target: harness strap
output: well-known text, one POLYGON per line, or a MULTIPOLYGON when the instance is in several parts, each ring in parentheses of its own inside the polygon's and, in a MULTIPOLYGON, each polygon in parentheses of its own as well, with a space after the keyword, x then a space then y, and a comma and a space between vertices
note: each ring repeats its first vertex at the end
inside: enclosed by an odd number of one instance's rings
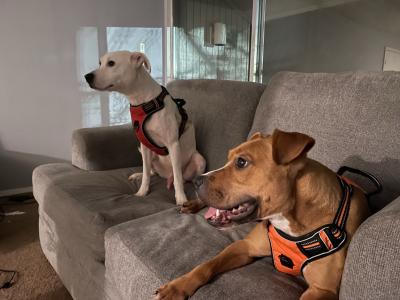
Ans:
POLYGON ((341 230, 345 230, 345 225, 348 215, 350 208, 350 200, 352 196, 353 192, 353 189, 351 185, 347 183, 347 181, 342 178, 343 177, 337 176, 338 180, 341 186, 342 192, 342 198, 335 216, 333 223, 335 225, 341 230))
POLYGON ((164 107, 164 99, 167 94, 168 96, 168 92, 162 85, 162 90, 161 92, 156 98, 137 106, 132 106, 135 107, 142 107, 143 111, 148 115, 150 115, 155 112, 164 107))
MULTIPOLYGON (((161 86, 162 91, 156 98, 144 103, 140 105, 135 106, 131 105, 130 108, 131 117, 135 133, 140 142, 146 146, 155 153, 159 155, 168 155, 169 153, 167 147, 162 147, 156 144, 146 132, 144 125, 151 115, 165 107, 164 98, 169 94, 167 90, 164 86, 161 86)), ((179 127, 179 139, 184 132, 188 117, 186 111, 183 107, 186 102, 182 99, 176 99, 171 96, 171 98, 177 106, 179 112, 181 117, 181 121, 179 127)))
MULTIPOLYGON (((186 111, 183 107, 186 103, 186 102, 184 99, 174 98, 171 96, 171 98, 177 106, 179 112, 181 117, 181 122, 179 128, 179 138, 183 134, 186 124, 188 120, 188 115, 186 111)), ((162 86, 162 90, 163 89, 167 90, 162 86)), ((167 93, 168 95, 168 92, 167 93)))

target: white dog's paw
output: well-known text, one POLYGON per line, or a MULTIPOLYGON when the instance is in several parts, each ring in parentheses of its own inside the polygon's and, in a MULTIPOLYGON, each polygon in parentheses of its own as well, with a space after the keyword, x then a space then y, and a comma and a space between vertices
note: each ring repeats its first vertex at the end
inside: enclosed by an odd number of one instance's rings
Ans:
POLYGON ((181 206, 188 201, 185 194, 181 195, 175 195, 176 200, 176 204, 180 206, 181 206))
POLYGON ((128 177, 128 180, 132 181, 141 180, 143 174, 141 173, 134 173, 128 177))
POLYGON ((135 195, 135 196, 142 197, 147 195, 149 190, 147 187, 146 189, 141 187, 135 195))

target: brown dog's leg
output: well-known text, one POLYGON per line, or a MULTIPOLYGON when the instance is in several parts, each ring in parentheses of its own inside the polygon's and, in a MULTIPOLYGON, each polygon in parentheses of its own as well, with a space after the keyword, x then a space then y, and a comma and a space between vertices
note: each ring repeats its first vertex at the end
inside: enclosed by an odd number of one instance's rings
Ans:
POLYGON ((303 300, 326 299, 328 300, 339 299, 338 295, 343 268, 344 264, 346 247, 328 256, 312 262, 304 268, 303 273, 305 279, 309 287, 303 294, 300 299, 303 300))
POLYGON ((181 213, 196 213, 206 206, 201 200, 197 199, 198 200, 192 200, 185 202, 181 208, 181 213))
POLYGON ((193 295, 196 290, 211 280, 216 275, 248 264, 253 261, 255 257, 261 257, 271 255, 270 245, 267 239, 266 223, 262 222, 255 227, 244 240, 240 240, 235 242, 226 248, 214 258, 198 266, 188 273, 174 280, 163 286, 156 291, 155 299, 160 300, 182 300, 193 295))
POLYGON ((300 300, 335 300, 339 299, 338 295, 335 294, 329 291, 324 290, 314 287, 310 287, 301 295, 300 300))

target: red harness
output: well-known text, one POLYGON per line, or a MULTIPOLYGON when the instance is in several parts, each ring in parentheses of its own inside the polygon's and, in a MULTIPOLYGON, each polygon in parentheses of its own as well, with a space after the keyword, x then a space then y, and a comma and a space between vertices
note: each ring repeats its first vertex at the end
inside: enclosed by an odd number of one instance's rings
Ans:
POLYGON ((267 226, 269 240, 270 240, 274 265, 277 270, 289 274, 297 276, 302 274, 302 270, 308 263, 329 255, 337 251, 342 248, 346 241, 347 237, 345 226, 350 207, 350 201, 352 196, 353 190, 351 183, 347 179, 337 176, 342 189, 342 196, 335 218, 331 224, 327 224, 305 235, 298 237, 293 237, 279 230, 269 223, 267 226))
MULTIPOLYGON (((130 111, 132 123, 135 131, 136 136, 140 142, 152 151, 159 155, 165 156, 169 154, 167 147, 162 147, 156 144, 146 132, 145 129, 145 124, 147 120, 151 117, 151 115, 165 107, 164 100, 165 96, 169 94, 165 87, 161 86, 162 90, 160 94, 154 99, 137 106, 130 105, 130 111)), ((183 134, 188 117, 187 113, 183 107, 186 102, 182 99, 176 99, 171 97, 177 106, 181 117, 181 122, 179 128, 179 138, 183 134)))

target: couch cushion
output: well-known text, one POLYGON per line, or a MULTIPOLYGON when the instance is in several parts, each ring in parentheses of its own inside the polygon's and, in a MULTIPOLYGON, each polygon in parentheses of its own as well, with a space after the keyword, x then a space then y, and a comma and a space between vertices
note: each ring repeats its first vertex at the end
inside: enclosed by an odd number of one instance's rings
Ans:
MULTIPOLYGON (((178 209, 174 208, 159 213, 110 228, 106 233, 106 279, 120 291, 120 299, 151 299, 152 295, 157 288, 171 280, 189 271, 200 263, 212 258, 236 239, 240 238, 255 224, 249 224, 225 231, 221 231, 208 224, 202 215, 195 215, 179 214, 178 209)), ((264 258, 244 267, 223 274, 208 284, 199 289, 191 299, 298 299, 305 287, 303 279, 286 275, 278 272, 274 269, 270 258, 264 258)))
POLYGON ((34 170, 33 179, 34 195, 42 210, 53 220, 59 237, 65 239, 64 244, 69 244, 72 250, 82 251, 81 255, 93 256, 98 261, 104 261, 104 233, 107 228, 114 225, 161 211, 176 206, 173 191, 167 191, 165 180, 157 176, 151 178, 150 193, 145 197, 137 197, 133 195, 138 189, 139 182, 129 182, 126 178, 135 171, 142 171, 138 168, 121 169, 106 171, 83 171, 69 164, 49 164, 40 166, 34 170))
POLYGON ((400 266, 399 254, 400 246, 400 242, 399 238, 400 232, 400 196, 383 209, 366 220, 358 229, 351 242, 349 247, 342 279, 340 291, 340 300, 396 300, 400 299, 400 278, 399 274, 400 266))
POLYGON ((211 170, 224 165, 227 156, 228 150, 244 141, 250 129, 258 102, 265 86, 261 84, 246 82, 214 80, 178 80, 171 82, 168 86, 169 92, 175 97, 184 98, 187 103, 185 107, 189 113, 189 117, 193 122, 195 127, 197 147, 200 153, 206 158, 207 164, 207 169, 211 170))
POLYGON ((274 76, 271 80, 262 96, 256 112, 250 135, 257 131, 271 133, 276 128, 289 131, 298 131, 308 134, 316 139, 316 146, 309 152, 311 157, 325 164, 333 170, 337 170, 339 166, 344 165, 352 166, 375 174, 383 183, 384 191, 371 199, 373 211, 380 208, 400 195, 400 72, 355 72, 335 74, 281 72, 274 76))

